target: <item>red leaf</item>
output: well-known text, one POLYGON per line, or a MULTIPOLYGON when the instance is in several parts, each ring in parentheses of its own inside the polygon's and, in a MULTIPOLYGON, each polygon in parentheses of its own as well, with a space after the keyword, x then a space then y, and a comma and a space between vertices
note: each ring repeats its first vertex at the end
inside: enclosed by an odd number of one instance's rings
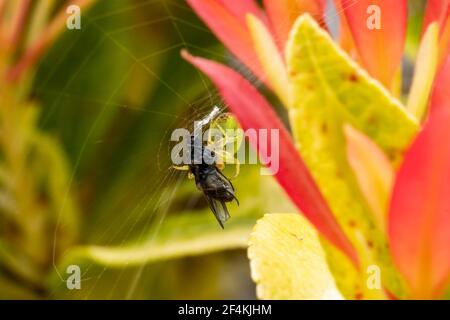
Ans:
MULTIPOLYGON (((257 11, 249 1, 227 1, 227 5, 223 6, 221 3, 226 1, 210 0, 186 0, 193 9, 226 47, 260 79, 264 80, 265 76, 253 47, 252 39, 246 25, 244 11, 248 9, 253 11, 257 11)), ((251 12, 258 16, 261 12, 251 12)))
POLYGON ((404 48, 407 23, 407 0, 341 0, 342 8, 343 8, 358 51, 361 62, 370 74, 381 82, 390 90, 394 77, 400 66, 404 48), (371 24, 379 20, 380 24, 371 24), (379 19, 375 19, 379 12, 379 19))
POLYGON ((448 13, 443 27, 441 31, 440 46, 440 53, 439 60, 441 64, 445 61, 450 54, 450 14, 449 15, 448 13))
POLYGON ((424 20, 424 29, 425 31, 429 24, 435 21, 438 22, 440 29, 440 63, 443 63, 446 59, 450 52, 450 0, 428 0, 424 20))
POLYGON ((325 9, 325 1, 321 0, 264 0, 263 2, 273 29, 276 35, 276 40, 282 52, 283 51, 291 29, 297 17, 306 12, 310 13, 316 20, 320 21, 322 25, 324 25, 323 16, 325 9))
POLYGON ((336 6, 337 15, 339 18, 340 23, 339 24, 339 43, 342 49, 343 49, 352 56, 354 56, 355 45, 353 39, 348 23, 343 10, 341 0, 334 0, 335 8, 336 6))
POLYGON ((449 283, 450 275, 450 128, 450 100, 447 91, 450 81, 450 59, 435 86, 430 117, 407 153, 403 164, 397 176, 391 202, 389 221, 389 236, 392 253, 396 263, 408 282, 414 298, 435 298, 439 296, 449 283))
POLYGON ((424 26, 423 30, 425 31, 429 24, 435 21, 439 23, 442 27, 449 13, 450 7, 450 0, 428 0, 424 18, 424 26))
POLYGON ((254 0, 238 0, 240 1, 232 0, 218 0, 221 5, 237 18, 238 18, 243 25, 246 25, 246 15, 250 13, 251 14, 259 18, 260 20, 265 21, 265 16, 262 10, 256 3, 254 0))
POLYGON ((445 62, 442 68, 436 77, 433 92, 431 99, 431 111, 441 107, 446 108, 450 108, 450 90, 447 89, 450 84, 450 55, 445 62))
MULTIPOLYGON (((273 129, 279 130, 279 170, 275 174, 278 181, 292 200, 317 229, 332 243, 346 254, 358 266, 356 253, 335 219, 294 145, 288 132, 270 105, 265 99, 251 84, 235 71, 227 67, 212 61, 191 56, 186 51, 182 52, 183 57, 202 71, 214 82, 228 106, 238 119, 243 129, 265 129, 269 131, 273 129)), ((266 164, 268 152, 272 150, 270 141, 267 146, 250 138, 250 143, 258 150, 261 160, 266 164)))

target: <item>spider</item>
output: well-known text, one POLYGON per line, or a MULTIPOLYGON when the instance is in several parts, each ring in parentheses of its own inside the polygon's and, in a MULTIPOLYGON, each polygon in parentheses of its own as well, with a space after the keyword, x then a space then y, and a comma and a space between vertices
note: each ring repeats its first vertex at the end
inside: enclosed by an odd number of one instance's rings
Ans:
POLYGON ((226 203, 235 200, 239 206, 239 202, 235 195, 235 190, 231 182, 221 171, 224 167, 226 163, 236 163, 236 169, 235 177, 239 176, 239 171, 240 163, 235 157, 234 153, 226 151, 226 146, 230 144, 236 144, 238 149, 243 137, 239 134, 232 136, 223 127, 231 117, 229 114, 220 114, 220 109, 215 106, 211 113, 196 124, 198 126, 202 126, 209 125, 209 128, 219 129, 216 132, 220 133, 221 137, 213 139, 212 130, 209 130, 207 143, 201 142, 201 134, 196 133, 196 129, 191 135, 188 147, 190 153, 191 163, 184 166, 173 166, 173 169, 189 171, 189 179, 194 179, 198 189, 203 192, 211 210, 222 228, 224 228, 224 224, 230 217, 226 203), (201 161, 194 161, 196 152, 202 155, 201 161))

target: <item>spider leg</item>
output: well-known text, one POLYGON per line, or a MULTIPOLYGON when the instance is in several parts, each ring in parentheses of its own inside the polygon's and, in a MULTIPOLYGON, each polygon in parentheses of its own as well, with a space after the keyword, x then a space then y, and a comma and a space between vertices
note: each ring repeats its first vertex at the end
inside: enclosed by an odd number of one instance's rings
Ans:
MULTIPOLYGON (((238 136, 236 136, 230 137, 225 134, 227 133, 223 133, 224 137, 221 138, 213 141, 211 138, 211 133, 209 133, 208 142, 208 146, 214 150, 225 151, 225 146, 236 143, 239 147, 240 146, 242 138, 238 136)), ((234 154, 237 153, 238 150, 234 150, 234 154)))
POLYGON ((224 164, 235 164, 236 168, 235 169, 235 173, 233 177, 233 179, 239 176, 240 172, 240 161, 236 158, 230 153, 223 150, 222 154, 218 154, 218 160, 217 165, 218 169, 223 170, 224 168, 224 164))
POLYGON ((222 162, 218 163, 216 163, 216 167, 220 170, 223 170, 225 168, 225 164, 222 162))
POLYGON ((233 177, 234 178, 238 177, 240 173, 240 163, 238 159, 235 159, 236 163, 235 174, 233 177))
POLYGON ((171 168, 176 170, 183 171, 187 171, 191 170, 189 168, 189 166, 185 165, 184 166, 180 166, 172 165, 171 168))
POLYGON ((173 165, 172 167, 171 165, 171 168, 179 171, 189 171, 188 174, 188 179, 194 179, 195 177, 190 170, 189 166, 185 165, 186 166, 177 166, 173 165))

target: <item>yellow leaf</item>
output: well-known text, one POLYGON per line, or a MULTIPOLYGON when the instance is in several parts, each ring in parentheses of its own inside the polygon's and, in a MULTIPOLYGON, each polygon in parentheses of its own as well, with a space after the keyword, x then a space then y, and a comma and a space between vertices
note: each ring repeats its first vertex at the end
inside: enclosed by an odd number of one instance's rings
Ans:
POLYGON ((270 84, 272 85, 274 90, 282 102, 287 106, 289 105, 289 85, 288 78, 283 58, 270 32, 263 23, 256 17, 248 13, 247 18, 247 24, 251 34, 256 53, 265 72, 270 84))
POLYGON ((349 125, 346 125, 344 129, 347 145, 347 155, 349 163, 355 174, 361 190, 368 204, 375 216, 375 219, 379 227, 384 231, 386 227, 386 214, 388 201, 392 186, 394 175, 394 169, 386 156, 373 141, 363 134, 349 125))
POLYGON ((407 107, 410 112, 415 115, 417 119, 422 120, 424 117, 428 104, 428 99, 431 91, 437 68, 439 53, 439 28, 436 21, 428 26, 420 45, 416 62, 415 72, 413 81, 408 98, 407 107))
POLYGON ((328 268, 322 248, 316 231, 300 214, 268 214, 259 220, 250 236, 248 255, 250 259, 252 277, 257 285, 257 296, 261 299, 338 299, 342 298, 335 285, 334 280, 328 268))
POLYGON ((291 32, 286 51, 286 60, 291 89, 291 104, 289 110, 290 123, 298 148, 320 189, 345 233, 357 251, 361 266, 357 271, 330 246, 324 242, 324 248, 338 287, 345 297, 351 299, 385 298, 384 289, 370 289, 366 284, 367 278, 366 269, 374 265, 380 266, 383 285, 397 296, 401 296, 404 291, 399 275, 390 258, 385 233, 379 228, 363 195, 347 158, 345 136, 343 130, 344 124, 349 124, 366 135, 380 147, 394 165, 399 165, 405 150, 419 129, 415 118, 406 111, 402 104, 355 62, 335 43, 328 33, 319 26, 310 15, 302 15, 296 22, 291 32))

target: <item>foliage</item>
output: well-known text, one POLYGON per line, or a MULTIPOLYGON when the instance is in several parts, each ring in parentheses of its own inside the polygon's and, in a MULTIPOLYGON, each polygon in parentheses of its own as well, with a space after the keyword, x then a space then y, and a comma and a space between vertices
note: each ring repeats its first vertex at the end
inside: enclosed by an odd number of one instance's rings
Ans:
MULTIPOLYGON (((210 109, 211 103, 220 105, 219 99, 205 87, 198 73, 179 58, 179 50, 184 42, 212 55, 224 55, 223 50, 215 46, 211 35, 205 34, 192 13, 186 6, 166 1, 100 1, 90 11, 82 9, 82 29, 65 32, 44 52, 40 63, 33 63, 24 78, 13 84, 2 83, 2 164, 1 168, 2 198, 0 245, 0 298, 98 298, 199 297, 198 292, 204 292, 203 298, 227 294, 231 298, 240 292, 245 297, 252 297, 253 293, 236 285, 223 287, 220 271, 228 256, 236 261, 229 264, 232 270, 243 270, 242 277, 249 279, 244 249, 251 229, 255 222, 266 210, 289 211, 291 206, 272 179, 259 177, 259 168, 243 166, 240 177, 235 182, 242 205, 231 207, 232 219, 225 230, 221 230, 193 182, 184 175, 170 170, 170 132, 175 127, 189 127, 210 109), (69 291, 65 285, 66 267, 70 264, 79 265, 83 273, 82 290, 69 291), (191 291, 177 292, 188 281, 181 276, 195 267, 199 272, 191 291), (111 280, 123 289, 111 294, 111 280), (210 275, 208 282, 200 278, 204 270, 210 275), (269 199, 263 196, 267 191, 277 196, 269 199), (159 282, 165 281, 168 289, 161 289, 159 282), (226 250, 233 253, 215 253, 226 250)), ((31 7, 32 11, 52 11, 42 23, 41 30, 57 15, 57 9, 65 10, 64 2, 59 1, 51 8, 31 7)), ((233 170, 230 166, 226 171, 231 177, 233 170)))

